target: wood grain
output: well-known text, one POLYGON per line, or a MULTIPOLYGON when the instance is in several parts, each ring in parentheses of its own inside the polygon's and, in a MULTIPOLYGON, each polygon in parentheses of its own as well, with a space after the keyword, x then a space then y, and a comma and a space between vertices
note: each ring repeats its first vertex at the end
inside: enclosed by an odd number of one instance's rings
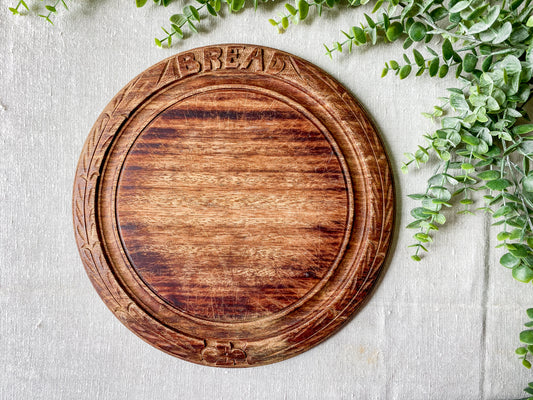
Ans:
POLYGON ((246 45, 224 45, 196 49, 164 60, 139 75, 114 98, 94 125, 81 156, 75 181, 73 204, 76 238, 87 273, 104 302, 126 326, 152 345, 181 358, 201 364, 229 367, 251 366, 271 363, 300 353, 328 337, 346 321, 369 294, 381 270, 390 241, 394 214, 393 186, 387 158, 373 125, 353 97, 327 74, 303 60, 273 49, 246 45))

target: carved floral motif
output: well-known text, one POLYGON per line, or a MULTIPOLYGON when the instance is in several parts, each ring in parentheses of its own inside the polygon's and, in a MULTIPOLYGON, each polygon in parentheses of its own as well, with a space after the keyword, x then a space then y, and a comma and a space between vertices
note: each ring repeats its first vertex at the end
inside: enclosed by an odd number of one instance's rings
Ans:
POLYGON ((209 344, 205 341, 205 348, 201 351, 202 360, 209 364, 212 364, 220 366, 234 366, 245 363, 247 360, 247 355, 245 350, 246 346, 243 348, 238 348, 231 342, 222 343, 217 341, 213 344, 209 344))

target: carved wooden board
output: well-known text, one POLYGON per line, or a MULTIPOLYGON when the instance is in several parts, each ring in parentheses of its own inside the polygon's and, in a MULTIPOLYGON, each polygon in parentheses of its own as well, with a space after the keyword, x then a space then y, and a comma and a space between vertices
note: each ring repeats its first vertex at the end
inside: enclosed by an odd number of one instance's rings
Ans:
POLYGON ((119 92, 96 121, 82 152, 75 179, 73 203, 75 234, 83 263, 96 290, 113 313, 138 336, 163 351, 195 363, 227 367, 245 367, 275 362, 301 353, 320 342, 337 330, 365 300, 379 276, 390 242, 393 225, 394 205, 392 178, 386 155, 373 125, 360 106, 342 86, 318 68, 295 56, 273 49, 248 45, 223 45, 196 49, 170 57, 143 72, 119 92))

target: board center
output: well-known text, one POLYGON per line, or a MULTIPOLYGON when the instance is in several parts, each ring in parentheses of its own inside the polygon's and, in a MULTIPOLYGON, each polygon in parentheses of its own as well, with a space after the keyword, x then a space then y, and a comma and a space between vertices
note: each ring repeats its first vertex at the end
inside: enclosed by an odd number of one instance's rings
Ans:
POLYGON ((116 210, 119 230, 124 248, 134 268, 145 283, 159 296, 175 307, 195 317, 222 322, 247 321, 271 315, 289 306, 304 296, 323 278, 336 259, 344 239, 348 210, 348 197, 342 168, 333 148, 322 132, 303 114, 281 101, 262 93, 232 89, 223 89, 197 94, 175 104, 161 113, 142 131, 129 151, 119 179, 116 210))

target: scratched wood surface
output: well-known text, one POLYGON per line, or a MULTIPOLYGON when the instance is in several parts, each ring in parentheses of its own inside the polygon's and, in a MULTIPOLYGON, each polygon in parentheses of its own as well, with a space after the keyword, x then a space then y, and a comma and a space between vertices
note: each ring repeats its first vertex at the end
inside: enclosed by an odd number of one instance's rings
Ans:
POLYGON ((79 162, 74 187, 73 209, 76 237, 82 260, 93 284, 108 307, 130 329, 155 347, 189 361, 212 366, 243 367, 272 363, 299 354, 330 336, 354 313, 370 293, 380 273, 391 239, 394 211, 393 185, 388 161, 379 138, 367 115, 349 93, 328 75, 302 59, 274 49, 245 45, 225 45, 200 48, 179 54, 150 67, 122 89, 101 114, 88 137, 79 162))

